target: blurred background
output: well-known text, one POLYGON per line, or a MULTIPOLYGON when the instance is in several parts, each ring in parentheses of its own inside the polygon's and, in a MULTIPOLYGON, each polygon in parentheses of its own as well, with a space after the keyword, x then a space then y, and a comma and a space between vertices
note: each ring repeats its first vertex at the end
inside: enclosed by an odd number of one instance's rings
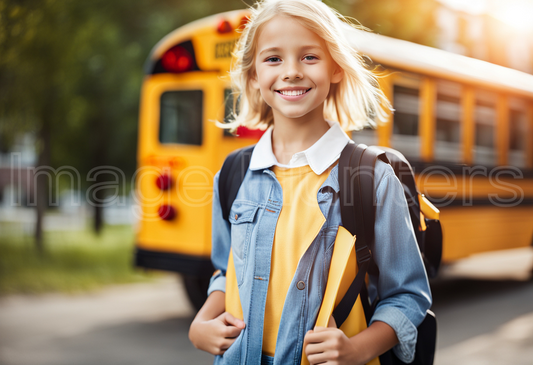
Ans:
MULTIPOLYGON (((134 185, 137 162, 139 103, 144 74, 143 65, 155 44, 171 31, 198 18, 247 7, 243 1, 119 0, 0 0, 0 364, 174 364, 210 364, 211 357, 194 349, 186 335, 195 311, 180 275, 134 267, 134 250, 140 206, 135 198, 134 185)), ((439 329, 437 364, 532 364, 533 355, 533 284, 531 280, 532 255, 526 248, 469 257, 445 268, 432 284, 439 329)), ((533 0, 338 0, 325 2, 379 34, 471 57, 527 73, 533 73, 533 0)))

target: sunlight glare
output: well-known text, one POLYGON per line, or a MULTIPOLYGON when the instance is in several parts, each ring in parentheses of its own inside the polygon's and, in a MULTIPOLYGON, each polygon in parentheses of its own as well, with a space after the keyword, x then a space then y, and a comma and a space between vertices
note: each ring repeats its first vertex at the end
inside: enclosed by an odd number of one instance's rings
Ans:
POLYGON ((493 16, 510 26, 520 31, 533 31, 533 2, 529 1, 515 1, 513 2, 503 3, 493 12, 493 16))

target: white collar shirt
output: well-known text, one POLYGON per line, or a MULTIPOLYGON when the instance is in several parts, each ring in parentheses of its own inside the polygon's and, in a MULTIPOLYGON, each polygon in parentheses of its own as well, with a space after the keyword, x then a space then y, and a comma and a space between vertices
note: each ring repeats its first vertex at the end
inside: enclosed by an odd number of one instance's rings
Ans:
POLYGON ((330 127, 326 133, 310 147, 303 151, 294 154, 287 165, 279 163, 273 152, 272 145, 272 133, 273 127, 271 126, 267 129, 256 145, 251 156, 250 167, 251 170, 256 170, 268 168, 275 166, 286 168, 294 168, 309 165, 315 174, 320 175, 325 171, 339 158, 341 153, 344 148, 351 140, 343 130, 338 122, 326 120, 330 127))

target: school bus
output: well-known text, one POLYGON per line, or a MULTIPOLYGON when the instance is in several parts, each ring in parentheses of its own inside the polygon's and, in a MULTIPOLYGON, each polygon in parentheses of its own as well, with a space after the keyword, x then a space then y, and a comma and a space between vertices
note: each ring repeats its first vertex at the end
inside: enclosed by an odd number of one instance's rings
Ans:
MULTIPOLYGON (((386 122, 379 123, 377 128, 353 132, 352 137, 356 142, 395 148, 404 154, 412 164, 420 191, 439 208, 444 237, 443 263, 452 262, 475 253, 530 246, 533 238, 533 76, 528 74, 436 49, 353 29, 346 25, 345 33, 354 48, 368 57, 368 62, 382 70, 386 76, 380 78, 380 85, 396 111, 386 122)), ((234 46, 240 35, 239 29, 247 20, 248 11, 242 10, 213 15, 176 29, 154 46, 145 64, 139 121, 136 190, 142 210, 136 238, 136 262, 138 266, 183 273, 188 294, 195 306, 201 306, 212 270, 210 262, 212 183, 225 158, 232 150, 257 142, 262 132, 239 128, 237 137, 217 127, 213 121, 224 121, 232 106, 228 73, 234 46)))

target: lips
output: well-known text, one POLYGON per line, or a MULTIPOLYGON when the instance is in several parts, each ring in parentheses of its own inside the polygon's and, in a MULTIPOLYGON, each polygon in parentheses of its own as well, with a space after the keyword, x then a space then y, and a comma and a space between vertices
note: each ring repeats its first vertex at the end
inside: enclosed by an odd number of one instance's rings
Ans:
POLYGON ((300 88, 296 89, 290 89, 274 90, 278 93, 285 96, 299 96, 304 94, 310 91, 312 89, 310 88, 300 88))

